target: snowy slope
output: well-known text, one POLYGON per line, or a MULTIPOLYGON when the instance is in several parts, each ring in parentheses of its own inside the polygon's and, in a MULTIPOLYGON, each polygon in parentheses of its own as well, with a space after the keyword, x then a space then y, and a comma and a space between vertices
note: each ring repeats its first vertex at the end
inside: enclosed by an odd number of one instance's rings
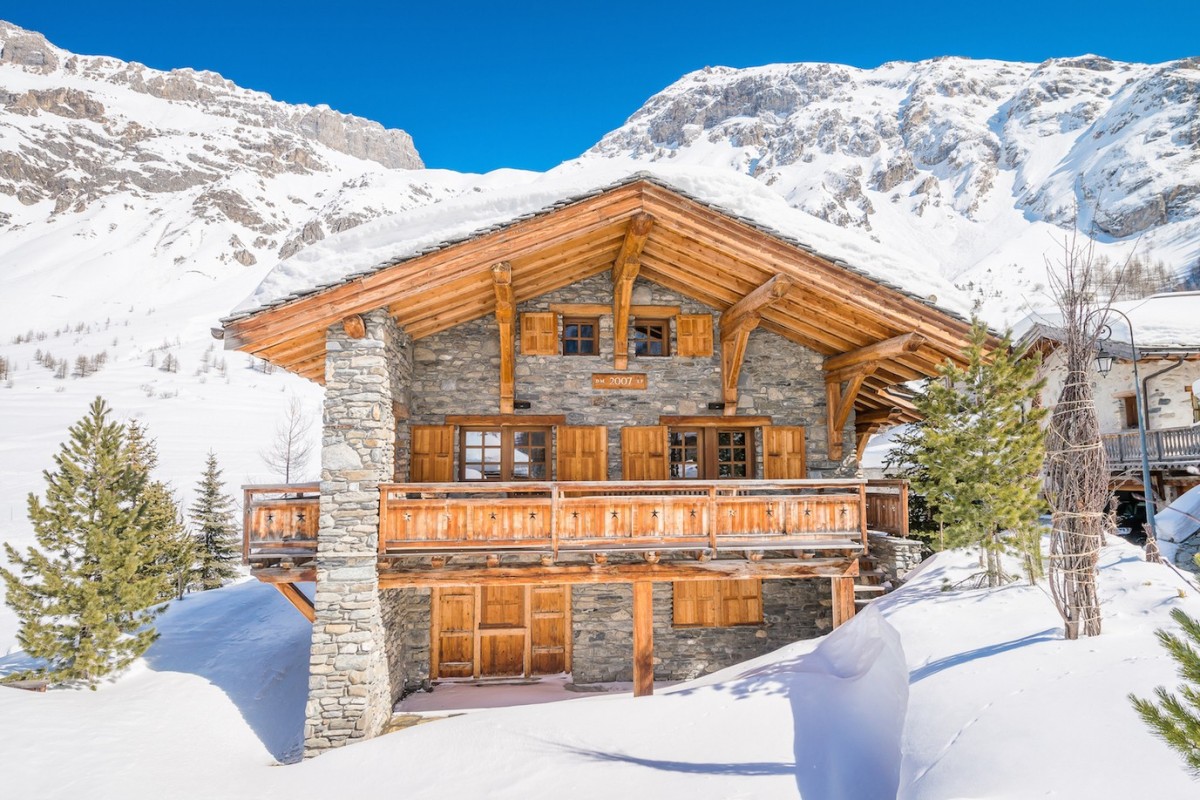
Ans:
MULTIPOLYGON (((1194 797, 1195 785, 1174 755, 1143 728, 1124 696, 1178 683, 1172 663, 1153 638, 1174 607, 1200 616, 1199 596, 1164 566, 1146 564, 1137 549, 1115 540, 1102 552, 1100 577, 1105 631, 1099 638, 1067 643, 1044 588, 1015 585, 1000 590, 942 591, 975 570, 975 557, 959 551, 938 555, 907 584, 825 639, 803 642, 644 699, 608 694, 540 705, 473 712, 383 736, 294 766, 272 767, 297 752, 302 721, 308 624, 268 586, 247 583, 188 598, 162 618, 163 637, 134 669, 96 692, 60 690, 41 695, 0 688, 0 783, 8 797, 87 797, 270 798, 336 795, 345 791, 411 798, 607 798, 641 795, 677 800, 720 798, 848 800, 1046 797, 1177 800, 1194 797)), ((0 659, 0 670, 20 659, 0 659)))
POLYGON ((711 68, 689 74, 650 99, 625 125, 604 137, 583 159, 611 159, 716 166, 751 175, 806 212, 880 241, 978 294, 991 323, 1012 323, 1044 296, 1044 260, 1077 213, 1081 230, 1096 230, 1103 253, 1120 258, 1132 248, 1179 271, 1200 264, 1200 61, 1190 59, 1156 65, 1130 64, 1089 56, 1035 64, 944 58, 915 63, 893 62, 869 71, 831 64, 781 64, 747 69, 711 68))

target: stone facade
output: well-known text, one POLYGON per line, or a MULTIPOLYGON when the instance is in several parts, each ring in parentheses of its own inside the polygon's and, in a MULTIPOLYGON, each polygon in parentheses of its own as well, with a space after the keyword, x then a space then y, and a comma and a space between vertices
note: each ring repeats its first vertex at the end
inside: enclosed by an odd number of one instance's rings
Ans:
MULTIPOLYGON (((654 660, 656 680, 688 680, 772 651, 798 639, 811 638, 829 632, 832 624, 830 582, 818 579, 762 581, 763 624, 705 628, 673 626, 673 584, 664 581, 654 585, 654 660)), ((577 585, 572 591, 573 643, 573 681, 578 684, 632 680, 632 585, 626 584, 577 585)))
MULTIPOLYGON (((625 426, 658 424, 660 415, 720 414, 707 411, 707 403, 721 400, 721 380, 718 311, 657 285, 639 279, 633 292, 635 305, 680 305, 682 313, 713 314, 714 354, 708 358, 635 357, 630 347, 628 372, 647 374, 648 389, 635 391, 593 390, 590 376, 596 372, 612 372, 614 339, 611 313, 600 317, 600 354, 596 356, 530 356, 517 353, 515 364, 515 399, 530 402, 529 414, 566 414, 568 424, 608 426, 609 479, 621 478, 620 428, 625 426)), ((827 460, 825 388, 821 354, 761 329, 752 332, 740 375, 738 414, 772 416, 777 424, 806 426, 808 472, 813 479, 853 473, 855 452, 852 417, 842 436, 849 466, 827 460)), ((489 316, 420 340, 415 346, 410 406, 412 424, 441 424, 446 414, 498 414, 499 338, 495 317, 489 316)), ((613 290, 607 272, 518 305, 518 312, 546 311, 552 303, 611 304, 613 290)), ((757 475, 762 476, 761 433, 756 440, 757 475)), ((677 352, 675 324, 671 323, 671 353, 677 352)))
POLYGON ((405 693, 415 690, 428 682, 430 669, 431 590, 427 588, 382 590, 380 594, 383 626, 385 633, 384 647, 386 652, 394 700, 405 693))
POLYGON ((918 540, 896 537, 872 532, 869 537, 870 554, 884 574, 884 580, 897 586, 906 578, 907 574, 917 567, 924 559, 925 545, 918 540))
POLYGON ((317 575, 305 736, 306 757, 379 732, 389 717, 393 692, 383 645, 385 640, 376 567, 379 520, 378 484, 391 479, 395 461, 392 365, 398 349, 408 346, 392 318, 381 310, 365 316, 366 337, 350 339, 339 324, 328 329, 322 455, 320 517, 316 563, 317 575))

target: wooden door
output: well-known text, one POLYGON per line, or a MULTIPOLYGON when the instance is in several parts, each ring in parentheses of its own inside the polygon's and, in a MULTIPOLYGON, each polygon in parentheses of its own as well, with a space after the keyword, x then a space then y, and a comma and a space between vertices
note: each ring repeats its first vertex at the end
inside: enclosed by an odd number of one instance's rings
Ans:
POLYGON ((469 588, 448 587, 433 590, 432 655, 431 674, 440 679, 453 678, 512 677, 570 672, 571 649, 570 588, 561 585, 545 586, 499 585, 469 588))
POLYGON ((570 645, 571 637, 570 614, 570 586, 530 586, 531 597, 530 632, 530 672, 534 675, 546 675, 570 672, 570 645))
POLYGON ((472 677, 475 673, 475 643, 477 590, 467 587, 454 587, 435 590, 432 597, 433 627, 433 675, 439 678, 455 678, 472 677))
POLYGON ((526 659, 526 641, 528 634, 526 606, 527 588, 523 586, 499 585, 479 588, 478 635, 479 655, 477 677, 494 677, 517 676, 527 674, 526 659))

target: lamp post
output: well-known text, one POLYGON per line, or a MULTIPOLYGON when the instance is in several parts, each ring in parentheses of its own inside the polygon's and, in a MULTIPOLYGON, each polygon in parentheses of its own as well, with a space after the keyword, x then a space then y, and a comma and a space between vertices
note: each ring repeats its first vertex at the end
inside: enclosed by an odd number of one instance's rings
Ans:
MULTIPOLYGON (((1125 313, 1112 308, 1094 310, 1089 316, 1099 313, 1114 313, 1124 319, 1128 328, 1131 347, 1137 419, 1140 441, 1142 477, 1146 508, 1146 560, 1157 563, 1162 559, 1157 545, 1154 525, 1155 511, 1148 456, 1147 429, 1146 411, 1142 394, 1138 363, 1139 356, 1134 338, 1133 326, 1130 319, 1125 313)), ((1096 357, 1097 372, 1102 376, 1106 376, 1112 368, 1114 357, 1107 354, 1100 348, 1096 357)), ((1100 330, 1099 343, 1111 339, 1114 330, 1105 322, 1100 330)))

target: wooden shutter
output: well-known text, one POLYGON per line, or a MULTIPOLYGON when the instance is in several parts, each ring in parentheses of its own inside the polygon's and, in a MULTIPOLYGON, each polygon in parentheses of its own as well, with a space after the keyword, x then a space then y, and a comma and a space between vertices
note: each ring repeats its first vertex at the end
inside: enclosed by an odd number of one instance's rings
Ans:
POLYGON ((453 460, 454 426, 450 425, 432 426, 413 425, 411 431, 409 479, 413 482, 449 482, 453 480, 453 460))
POLYGON ((621 430, 622 453, 622 474, 624 480, 668 480, 667 426, 646 426, 644 427, 626 427, 621 430))
POLYGON ((713 353, 712 314, 694 314, 686 315, 682 314, 677 317, 677 356, 711 356, 713 353))
POLYGON ((801 426, 763 426, 764 466, 764 478, 769 479, 803 479, 807 477, 805 455, 806 447, 805 428, 801 426))
POLYGON ((607 480, 607 429, 603 426, 557 426, 557 479, 564 481, 600 481, 607 480))
POLYGON ((522 355, 558 355, 558 337, 557 314, 553 312, 528 312, 521 314, 520 334, 521 350, 522 355))
POLYGON ((733 579, 719 581, 718 593, 720 605, 718 612, 719 625, 726 626, 761 623, 763 619, 761 584, 761 579, 733 579))
POLYGON ((674 581, 673 588, 673 624, 678 627, 714 627, 718 625, 717 585, 721 582, 717 580, 674 581))

